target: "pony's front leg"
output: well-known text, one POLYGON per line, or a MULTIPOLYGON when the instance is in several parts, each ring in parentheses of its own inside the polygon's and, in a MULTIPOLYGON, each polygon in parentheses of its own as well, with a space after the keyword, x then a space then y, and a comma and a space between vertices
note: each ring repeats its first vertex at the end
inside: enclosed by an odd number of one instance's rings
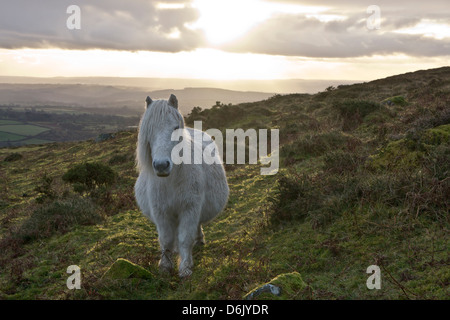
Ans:
POLYGON ((161 216, 163 217, 156 223, 161 251, 161 258, 159 262, 159 267, 160 271, 165 272, 171 272, 174 267, 172 260, 172 254, 174 250, 175 238, 175 224, 165 216, 161 216))
POLYGON ((195 242, 197 236, 199 224, 196 218, 196 215, 191 212, 185 212, 180 216, 180 220, 178 232, 179 248, 179 252, 181 260, 179 267, 179 276, 183 278, 192 275, 193 260, 192 253, 195 242))

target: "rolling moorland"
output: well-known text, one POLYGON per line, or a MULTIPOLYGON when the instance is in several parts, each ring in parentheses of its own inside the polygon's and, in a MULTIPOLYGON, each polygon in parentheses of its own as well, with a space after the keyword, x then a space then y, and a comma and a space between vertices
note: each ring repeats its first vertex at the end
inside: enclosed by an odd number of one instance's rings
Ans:
POLYGON ((61 107, 55 108, 50 107, 37 109, 33 108, 22 110, 18 110, 10 107, 4 108, 0 107, 0 147, 9 147, 33 144, 41 144, 55 142, 88 140, 88 139, 97 137, 102 134, 106 134, 138 126, 139 120, 139 116, 123 116, 111 114, 101 114, 105 111, 92 109, 88 110, 79 108, 65 108, 61 107))
POLYGON ((142 216, 134 201, 133 188, 137 175, 134 160, 137 135, 135 131, 120 131, 113 138, 102 142, 89 141, 44 144, 0 149, 0 299, 242 299, 248 292, 278 276, 295 273, 296 281, 282 284, 283 292, 280 297, 264 294, 257 298, 282 299, 448 299, 450 275, 449 244, 450 66, 395 76, 366 83, 333 87, 316 94, 277 95, 263 101, 233 105, 220 105, 204 110, 194 109, 186 118, 186 124, 193 125, 193 120, 203 120, 203 128, 280 129, 280 171, 274 176, 261 176, 259 165, 226 165, 230 196, 225 211, 204 229, 207 244, 194 250, 195 271, 189 279, 180 280, 177 275, 159 275, 157 267, 159 253, 156 228, 142 216), (111 276, 110 267, 122 258, 141 267, 140 272, 111 276), (69 265, 79 265, 82 275, 81 290, 69 290, 66 285, 69 265), (368 290, 366 268, 375 264, 381 269, 381 289, 368 290), (83 173, 95 168, 90 184, 83 173), (77 174, 85 178, 77 180, 77 174))
POLYGON ((160 90, 148 91, 143 88, 125 87, 85 84, 22 84, 0 83, 0 147, 7 147, 54 142, 73 141, 85 140, 131 127, 137 127, 142 111, 145 97, 149 95, 156 100, 166 98, 173 93, 183 101, 180 105, 180 112, 184 115, 188 114, 194 107, 208 108, 215 104, 247 102, 262 100, 274 95, 270 93, 256 92, 246 92, 209 88, 185 88, 181 90, 160 90))
POLYGON ((174 93, 180 100, 180 112, 185 116, 195 107, 208 108, 216 104, 234 104, 264 100, 275 94, 269 92, 291 92, 290 90, 310 93, 316 92, 336 83, 352 83, 356 81, 320 80, 278 80, 228 81, 149 78, 77 77, 34 78, 30 77, 14 77, 0 76, 0 147, 7 147, 54 142, 86 140, 138 125, 144 99, 148 94, 154 99, 164 99, 174 93), (243 87, 254 91, 239 91, 243 87), (163 87, 172 89, 158 89, 163 87))
POLYGON ((52 107, 57 109, 72 108, 75 112, 79 109, 96 109, 98 114, 102 109, 104 114, 121 115, 140 115, 144 106, 142 100, 149 94, 153 99, 165 99, 173 93, 180 99, 180 111, 184 116, 194 107, 207 108, 219 101, 226 104, 231 103, 235 104, 245 102, 252 102, 266 99, 275 93, 244 91, 237 91, 214 88, 190 87, 176 90, 172 89, 158 90, 141 87, 119 86, 92 84, 32 84, 0 83, 0 105, 14 107, 31 107, 40 108, 44 106, 50 111, 52 107))

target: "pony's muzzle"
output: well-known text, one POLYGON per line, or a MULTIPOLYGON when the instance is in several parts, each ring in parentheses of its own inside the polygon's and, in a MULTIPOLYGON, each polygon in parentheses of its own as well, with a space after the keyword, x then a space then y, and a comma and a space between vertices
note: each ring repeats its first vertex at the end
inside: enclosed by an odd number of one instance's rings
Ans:
POLYGON ((154 160, 153 163, 153 167, 157 176, 162 177, 168 177, 171 171, 171 165, 170 161, 166 160, 154 160))

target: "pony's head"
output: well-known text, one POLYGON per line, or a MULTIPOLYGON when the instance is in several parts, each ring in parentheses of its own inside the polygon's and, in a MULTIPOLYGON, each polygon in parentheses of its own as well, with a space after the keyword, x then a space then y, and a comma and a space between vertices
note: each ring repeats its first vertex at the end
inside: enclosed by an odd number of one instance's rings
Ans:
POLYGON ((178 141, 171 141, 173 131, 184 127, 184 121, 182 116, 178 110, 178 102, 176 97, 172 94, 168 100, 157 100, 153 101, 149 96, 146 100, 146 109, 141 121, 139 128, 137 155, 137 164, 140 170, 153 170, 155 174, 161 177, 166 177, 170 175, 173 167, 173 163, 171 159, 171 151, 178 141))

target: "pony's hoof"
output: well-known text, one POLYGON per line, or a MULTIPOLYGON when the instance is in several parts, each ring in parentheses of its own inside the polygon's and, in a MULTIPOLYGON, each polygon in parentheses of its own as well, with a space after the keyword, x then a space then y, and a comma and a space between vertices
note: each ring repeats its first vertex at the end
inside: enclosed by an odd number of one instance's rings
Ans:
POLYGON ((166 257, 163 257, 159 262, 159 271, 163 273, 170 273, 172 272, 174 268, 172 263, 171 260, 166 257))
POLYGON ((187 268, 184 269, 179 271, 179 277, 182 278, 186 278, 191 276, 193 272, 192 271, 191 269, 187 268))
POLYGON ((193 246, 204 246, 205 244, 205 239, 203 238, 199 239, 196 239, 195 245, 193 246))

